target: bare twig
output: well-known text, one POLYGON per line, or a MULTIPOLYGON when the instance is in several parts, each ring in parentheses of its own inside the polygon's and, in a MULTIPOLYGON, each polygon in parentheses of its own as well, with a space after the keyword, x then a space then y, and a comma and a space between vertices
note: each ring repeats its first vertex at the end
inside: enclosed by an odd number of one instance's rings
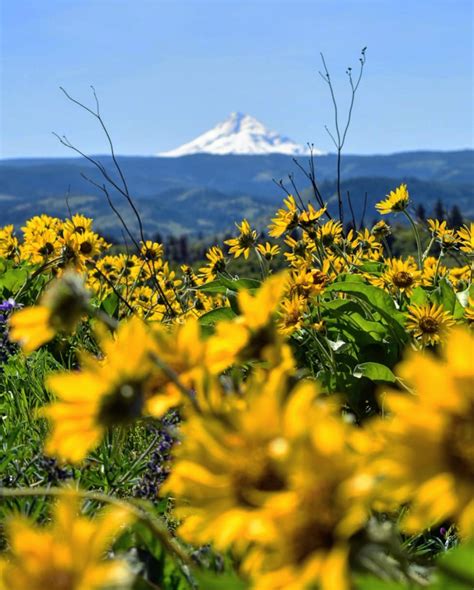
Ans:
MULTIPOLYGON (((351 98, 348 111, 346 123, 342 132, 340 127, 338 106, 330 74, 323 53, 320 54, 323 66, 324 73, 320 71, 319 73, 324 82, 328 85, 333 105, 335 126, 335 135, 325 126, 327 132, 336 147, 337 155, 337 191, 339 219, 343 225, 344 221, 344 210, 341 192, 341 156, 351 122, 356 93, 359 87, 361 81, 366 60, 366 46, 361 51, 359 74, 355 82, 352 76, 352 68, 349 67, 346 72, 348 77, 351 90, 351 98)), ((349 206, 352 211, 352 205, 349 201, 349 206)))

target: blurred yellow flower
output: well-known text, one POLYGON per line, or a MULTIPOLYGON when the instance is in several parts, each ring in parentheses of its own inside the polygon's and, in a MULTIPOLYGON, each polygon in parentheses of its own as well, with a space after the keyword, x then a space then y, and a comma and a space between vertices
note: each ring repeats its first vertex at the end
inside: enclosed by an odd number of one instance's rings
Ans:
POLYGON ((428 352, 411 352, 396 373, 415 390, 415 394, 390 394, 382 399, 393 415, 385 421, 385 448, 377 462, 381 491, 399 503, 411 501, 410 509, 402 525, 409 532, 416 532, 447 519, 454 519, 460 528, 462 535, 474 535, 474 441, 473 437, 474 411, 474 340, 467 330, 454 327, 448 336, 439 359, 428 352))
POLYGON ((9 336, 12 341, 20 344, 24 352, 28 354, 50 340, 59 332, 68 334, 73 332, 82 315, 88 310, 89 300, 89 293, 85 290, 82 277, 72 272, 68 272, 54 282, 42 297, 39 305, 26 308, 15 313, 10 320, 10 331, 9 336))
POLYGON ((133 576, 126 562, 122 560, 105 560, 105 554, 115 539, 132 522, 131 513, 120 507, 104 508, 94 520, 79 515, 80 501, 73 491, 64 493, 56 503, 53 510, 53 521, 50 525, 38 528, 22 516, 13 517, 7 523, 6 530, 10 548, 4 557, 0 557, 0 590, 104 590, 111 587, 124 590, 130 587, 133 576))
POLYGON ((150 415, 160 418, 168 409, 181 403, 181 393, 155 361, 154 357, 165 351, 164 343, 159 344, 142 321, 136 317, 120 325, 114 337, 102 338, 103 360, 83 356, 83 366, 82 370, 49 375, 47 385, 57 397, 56 401, 42 409, 42 414, 52 422, 52 430, 46 445, 46 453, 75 463, 83 460, 87 453, 99 445, 107 428, 116 425, 129 423, 143 416, 150 415))

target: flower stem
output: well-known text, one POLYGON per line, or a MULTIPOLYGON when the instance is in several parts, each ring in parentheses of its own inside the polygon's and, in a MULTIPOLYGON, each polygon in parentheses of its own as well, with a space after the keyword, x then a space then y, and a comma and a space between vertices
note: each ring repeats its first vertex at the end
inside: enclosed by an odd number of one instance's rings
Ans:
POLYGON ((412 217, 405 209, 403 212, 409 221, 413 229, 415 237, 417 248, 417 254, 418 264, 419 270, 422 270, 422 253, 420 237, 418 229, 415 222, 412 217))

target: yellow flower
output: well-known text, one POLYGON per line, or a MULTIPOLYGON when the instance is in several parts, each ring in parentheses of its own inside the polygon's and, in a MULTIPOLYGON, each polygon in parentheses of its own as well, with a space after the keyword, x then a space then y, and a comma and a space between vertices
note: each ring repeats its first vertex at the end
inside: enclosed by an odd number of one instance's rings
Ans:
POLYGON ((25 234, 24 241, 20 248, 20 252, 21 258, 35 264, 42 264, 54 261, 60 262, 61 258, 62 241, 56 229, 49 228, 45 228, 41 231, 27 237, 28 234, 25 234))
POLYGON ((422 281, 422 285, 426 286, 430 286, 434 285, 437 279, 446 276, 448 272, 448 268, 439 262, 441 261, 432 256, 427 256, 423 262, 422 281))
POLYGON ((257 244, 257 250, 265 259, 269 261, 279 254, 280 250, 279 246, 275 244, 273 245, 266 241, 265 245, 261 244, 257 244))
POLYGON ((330 262, 326 259, 323 264, 321 269, 309 268, 302 266, 291 273, 289 283, 289 292, 291 296, 296 295, 301 296, 307 299, 313 296, 317 296, 321 294, 326 286, 330 282, 329 271, 330 262))
POLYGON ((457 239, 454 230, 447 228, 447 222, 445 221, 440 222, 439 220, 428 219, 427 221, 428 225, 433 237, 437 239, 441 246, 446 250, 454 247, 457 243, 457 239))
POLYGON ((25 518, 21 516, 14 517, 7 524, 7 534, 10 548, 5 557, 0 558, 0 590, 104 590, 111 587, 125 589, 130 587, 133 576, 125 561, 105 559, 106 551, 125 528, 131 523, 131 514, 121 507, 106 508, 93 520, 79 514, 80 501, 73 491, 64 494, 56 503, 53 512, 53 522, 48 526, 37 528, 25 518))
POLYGON ((470 287, 472 281, 472 277, 473 269, 468 265, 461 267, 455 267, 446 269, 446 273, 448 274, 449 280, 456 291, 462 291, 470 287))
POLYGON ((371 230, 371 233, 379 240, 391 234, 391 227, 383 220, 381 220, 374 224, 374 225, 371 230))
POLYGON ((352 244, 353 249, 359 248, 362 254, 372 260, 376 260, 380 258, 382 254, 383 248, 378 240, 373 233, 372 233, 367 229, 363 229, 365 230, 358 231, 356 236, 352 244))
POLYGON ((60 262, 64 265, 72 264, 77 271, 84 271, 86 267, 85 263, 90 261, 108 247, 108 244, 97 234, 89 230, 85 230, 80 232, 75 231, 63 233, 62 261, 60 262))
POLYGON ((472 221, 469 226, 465 225, 462 228, 458 230, 458 237, 461 244, 460 250, 470 255, 474 254, 474 224, 472 221))
POLYGON ((307 309, 307 301, 302 296, 294 295, 290 298, 286 298, 281 303, 279 314, 278 331, 282 334, 289 336, 302 327, 305 313, 307 309))
POLYGON ((386 289, 394 295, 401 293, 405 293, 410 296, 414 288, 420 284, 421 280, 421 273, 418 269, 412 257, 409 257, 406 261, 394 258, 386 260, 386 269, 380 277, 369 277, 369 280, 375 285, 386 289))
POLYGON ((397 188, 388 194, 386 199, 376 204, 376 209, 382 214, 396 213, 403 211, 407 208, 410 201, 407 186, 406 184, 402 184, 397 188))
POLYGON ((455 323, 450 313, 444 310, 442 305, 431 304, 419 305, 414 304, 408 306, 408 316, 406 326, 407 329, 422 346, 433 345, 441 342, 450 327, 455 323))
POLYGON ((247 220, 245 218, 241 223, 236 225, 240 233, 238 237, 227 240, 223 243, 230 246, 229 253, 234 255, 235 259, 239 257, 243 254, 246 260, 249 256, 250 250, 256 246, 257 242, 257 232, 251 228, 247 220))
POLYGON ((221 248, 217 246, 212 246, 206 253, 206 257, 209 261, 206 266, 200 268, 199 270, 203 276, 206 281, 212 280, 217 277, 218 273, 225 272, 227 264, 223 253, 221 248))
POLYGON ((383 399, 393 414, 385 423, 385 449, 379 461, 379 475, 381 479, 381 489, 399 503, 411 501, 410 509, 403 525, 408 532, 418 531, 447 519, 455 519, 463 535, 472 535, 474 531, 474 449, 473 434, 474 412, 474 366, 472 362, 474 349, 474 340, 467 330, 459 328, 450 331, 440 359, 424 351, 412 352, 399 368, 397 374, 414 389, 415 395, 392 394, 383 399))
POLYGON ((299 225, 303 228, 307 230, 312 227, 313 227, 326 211, 326 207, 320 208, 319 210, 315 210, 311 203, 309 203, 307 208, 300 214, 299 219, 299 225))
POLYGON ((298 226, 299 216, 298 209, 294 197, 291 195, 283 201, 287 209, 279 209, 276 214, 276 217, 272 219, 272 222, 269 226, 269 235, 272 237, 277 238, 294 229, 298 226))
POLYGON ((14 234, 14 225, 8 225, 0 229, 0 258, 12 259, 16 257, 18 253, 18 241, 14 234))
POLYGON ((69 234, 74 233, 81 234, 87 231, 92 231, 93 220, 84 216, 80 214, 74 214, 70 219, 66 219, 63 224, 63 231, 69 234))
POLYGON ((321 242, 324 247, 331 247, 332 245, 340 243, 342 238, 343 230, 342 224, 338 221, 330 220, 318 228, 317 233, 317 239, 321 242))
POLYGON ((355 473, 356 458, 348 444, 350 427, 335 416, 332 408, 317 399, 318 391, 313 382, 304 382, 288 393, 287 372, 278 368, 268 372, 256 372, 246 385, 244 395, 212 414, 194 415, 181 427, 182 443, 175 447, 174 467, 163 491, 174 495, 177 515, 181 522, 178 532, 186 540, 196 544, 211 543, 220 551, 231 547, 240 554, 250 548, 244 559, 243 568, 255 582, 255 588, 305 588, 320 581, 324 590, 345 589, 347 580, 348 538, 364 523, 366 511, 362 502, 348 503, 345 487, 355 473), (329 582, 342 581, 343 585, 331 586, 329 582))
POLYGON ((287 236, 283 242, 290 247, 290 251, 284 253, 285 259, 289 262, 291 266, 298 266, 302 264, 311 264, 313 255, 316 249, 314 241, 309 239, 309 235, 305 232, 301 238, 297 240, 291 236, 287 236))
POLYGON ((465 317, 471 327, 474 323, 474 298, 472 297, 468 297, 468 303, 465 309, 465 317))
POLYGON ((285 484, 284 472, 278 452, 280 446, 284 455, 286 442, 281 439, 283 414, 282 409, 286 382, 284 373, 275 371, 267 375, 262 375, 247 384, 245 396, 242 402, 236 395, 232 404, 222 408, 218 414, 192 414, 180 429, 183 442, 175 447, 175 459, 170 476, 162 492, 175 494, 177 517, 183 521, 178 532, 184 539, 197 544, 213 542, 217 549, 224 549, 232 545, 238 549, 244 549, 266 527, 260 512, 267 496, 282 490, 285 484))
POLYGON ((58 332, 69 333, 73 332, 82 315, 87 311, 89 302, 89 294, 85 291, 82 279, 78 274, 66 273, 59 279, 55 281, 43 296, 38 306, 28 307, 15 313, 10 319, 10 329, 9 336, 12 341, 20 344, 24 352, 28 354, 53 338, 58 332))
POLYGON ((163 245, 152 241, 148 240, 144 242, 141 242, 140 247, 140 253, 145 260, 150 261, 155 261, 159 259, 159 258, 163 256, 164 250, 163 245))
POLYGON ((237 297, 237 303, 241 314, 232 321, 222 321, 217 323, 215 333, 207 342, 207 353, 211 363, 222 370, 229 366, 237 360, 244 362, 268 359, 276 353, 277 358, 285 352, 281 350, 282 342, 276 331, 274 321, 278 307, 286 289, 287 276, 283 273, 269 277, 254 295, 246 290, 241 290, 237 297))
POLYGON ((105 357, 102 361, 84 356, 82 370, 49 375, 46 384, 58 399, 41 411, 52 423, 52 431, 46 445, 46 453, 68 461, 80 462, 88 452, 99 445, 107 428, 119 424, 127 424, 143 416, 150 415, 160 418, 168 409, 181 403, 181 394, 155 360, 166 349, 162 343, 158 344, 143 322, 136 317, 121 325, 113 337, 102 338, 102 347, 105 357))
POLYGON ((243 567, 255 581, 255 588, 266 590, 302 590, 315 587, 325 590, 349 590, 350 586, 348 561, 350 547, 348 539, 365 523, 367 513, 363 493, 358 500, 349 501, 355 478, 358 459, 349 446, 353 428, 342 422, 329 405, 315 399, 314 387, 308 383, 301 383, 290 395, 285 410, 282 437, 287 443, 288 448, 285 466, 286 484, 284 491, 267 498, 263 515, 267 525, 244 560, 243 567))

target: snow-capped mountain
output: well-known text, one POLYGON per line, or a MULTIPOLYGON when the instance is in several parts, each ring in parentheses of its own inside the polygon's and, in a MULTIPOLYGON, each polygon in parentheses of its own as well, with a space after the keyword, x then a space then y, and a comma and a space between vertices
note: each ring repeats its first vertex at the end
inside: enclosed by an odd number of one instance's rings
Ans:
MULTIPOLYGON (((262 123, 250 115, 234 112, 225 120, 193 140, 173 150, 158 154, 159 156, 176 157, 200 153, 205 153, 221 155, 227 154, 256 155, 279 153, 289 155, 304 155, 310 153, 307 147, 296 143, 287 137, 282 136, 275 132, 267 129, 262 123)), ((314 154, 322 154, 319 150, 314 150, 314 154)))

